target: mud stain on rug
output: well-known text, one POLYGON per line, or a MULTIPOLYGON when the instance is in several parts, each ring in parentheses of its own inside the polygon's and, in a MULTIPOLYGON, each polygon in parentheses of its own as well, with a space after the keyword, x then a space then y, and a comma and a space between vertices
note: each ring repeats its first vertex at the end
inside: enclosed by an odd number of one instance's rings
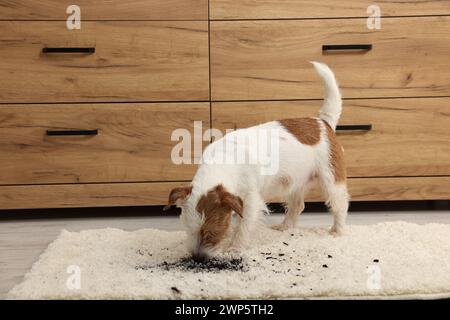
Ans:
POLYGON ((189 257, 185 257, 177 261, 170 263, 166 261, 156 265, 139 265, 134 268, 137 270, 141 269, 144 270, 151 270, 157 268, 161 268, 167 271, 171 270, 178 271, 206 272, 233 271, 247 271, 248 269, 244 263, 242 258, 217 258, 215 257, 207 260, 201 261, 196 261, 189 257))

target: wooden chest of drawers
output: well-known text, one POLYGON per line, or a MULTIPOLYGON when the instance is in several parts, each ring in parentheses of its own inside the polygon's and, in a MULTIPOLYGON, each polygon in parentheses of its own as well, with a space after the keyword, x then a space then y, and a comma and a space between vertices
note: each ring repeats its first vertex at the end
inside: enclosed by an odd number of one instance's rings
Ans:
MULTIPOLYGON (((342 131, 339 135, 346 151, 350 192, 354 200, 450 199, 450 67, 450 1, 386 1, 381 4, 381 29, 369 29, 366 22, 371 1, 353 0, 320 2, 307 0, 170 0, 130 1, 81 0, 76 3, 81 9, 81 30, 66 29, 67 8, 73 2, 57 0, 0 2, 0 209, 93 206, 115 206, 164 204, 170 188, 189 181, 195 171, 195 164, 175 165, 171 159, 171 152, 177 141, 173 141, 172 132, 178 128, 186 129, 200 142, 204 131, 210 127, 222 130, 244 127, 275 119, 317 115, 323 94, 322 83, 307 61, 314 60, 326 62, 335 72, 343 92, 344 110, 340 125, 373 125, 370 131, 342 131), (325 50, 329 46, 362 44, 367 50, 325 50), (194 131, 194 121, 202 121, 202 129, 194 131)), ((318 191, 313 190, 308 200, 321 200, 318 191)))

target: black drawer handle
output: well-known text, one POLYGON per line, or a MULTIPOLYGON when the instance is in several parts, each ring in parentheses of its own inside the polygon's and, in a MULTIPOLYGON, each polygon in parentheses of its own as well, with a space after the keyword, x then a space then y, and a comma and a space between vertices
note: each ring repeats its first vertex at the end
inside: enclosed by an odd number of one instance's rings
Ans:
POLYGON ((372 44, 344 44, 340 45, 323 45, 322 47, 322 51, 329 51, 348 50, 355 50, 370 51, 372 48, 372 44))
POLYGON ((95 47, 44 47, 42 50, 43 53, 83 53, 90 54, 95 53, 95 47))
POLYGON ((337 131, 368 131, 372 130, 372 124, 362 124, 360 125, 337 125, 336 130, 337 131))
POLYGON ((49 136, 76 136, 85 135, 90 136, 97 135, 98 133, 98 129, 94 129, 96 130, 47 130, 46 133, 49 136))

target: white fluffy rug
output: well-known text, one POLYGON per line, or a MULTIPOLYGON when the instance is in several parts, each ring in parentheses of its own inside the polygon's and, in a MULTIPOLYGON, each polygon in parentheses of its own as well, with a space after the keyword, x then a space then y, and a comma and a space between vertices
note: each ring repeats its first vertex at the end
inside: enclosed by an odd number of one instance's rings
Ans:
POLYGON ((182 271, 156 266, 165 262, 170 264, 185 256, 185 232, 168 232, 151 229, 128 232, 116 229, 89 230, 75 233, 64 231, 46 250, 25 277, 24 281, 11 290, 8 297, 22 299, 72 298, 93 299, 120 299, 257 298, 359 297, 364 296, 414 296, 424 297, 428 295, 450 296, 450 225, 437 224, 419 225, 402 222, 396 222, 364 226, 350 226, 347 235, 335 238, 322 228, 300 228, 282 233, 265 229, 254 242, 254 247, 243 254, 244 271, 195 272, 191 270, 182 271))

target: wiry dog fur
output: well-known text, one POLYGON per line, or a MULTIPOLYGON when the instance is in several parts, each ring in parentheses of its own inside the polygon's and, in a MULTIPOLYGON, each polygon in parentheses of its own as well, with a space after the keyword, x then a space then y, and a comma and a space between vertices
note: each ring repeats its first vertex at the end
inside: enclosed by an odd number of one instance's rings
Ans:
POLYGON ((196 257, 207 257, 220 248, 225 236, 230 231, 232 212, 238 213, 239 217, 232 239, 232 246, 239 248, 246 244, 248 237, 254 230, 255 225, 263 213, 268 211, 266 204, 275 199, 285 202, 287 210, 283 223, 273 227, 281 231, 295 226, 297 218, 304 208, 304 195, 310 182, 316 178, 322 187, 329 207, 334 217, 334 223, 331 229, 332 233, 339 234, 343 233, 348 208, 349 196, 347 190, 343 151, 336 138, 335 131, 342 109, 341 95, 333 73, 325 64, 313 62, 315 69, 324 80, 326 92, 319 118, 302 118, 273 121, 249 128, 237 130, 214 142, 207 147, 203 155, 204 159, 223 155, 238 148, 251 158, 253 152, 245 138, 256 132, 278 130, 279 164, 277 172, 272 175, 262 175, 259 164, 226 164, 202 162, 190 185, 173 189, 169 197, 169 205, 174 204, 182 208, 181 219, 187 229, 190 252, 196 257), (222 148, 226 142, 231 142, 226 151, 222 148), (229 149, 230 144, 233 150, 229 149))

